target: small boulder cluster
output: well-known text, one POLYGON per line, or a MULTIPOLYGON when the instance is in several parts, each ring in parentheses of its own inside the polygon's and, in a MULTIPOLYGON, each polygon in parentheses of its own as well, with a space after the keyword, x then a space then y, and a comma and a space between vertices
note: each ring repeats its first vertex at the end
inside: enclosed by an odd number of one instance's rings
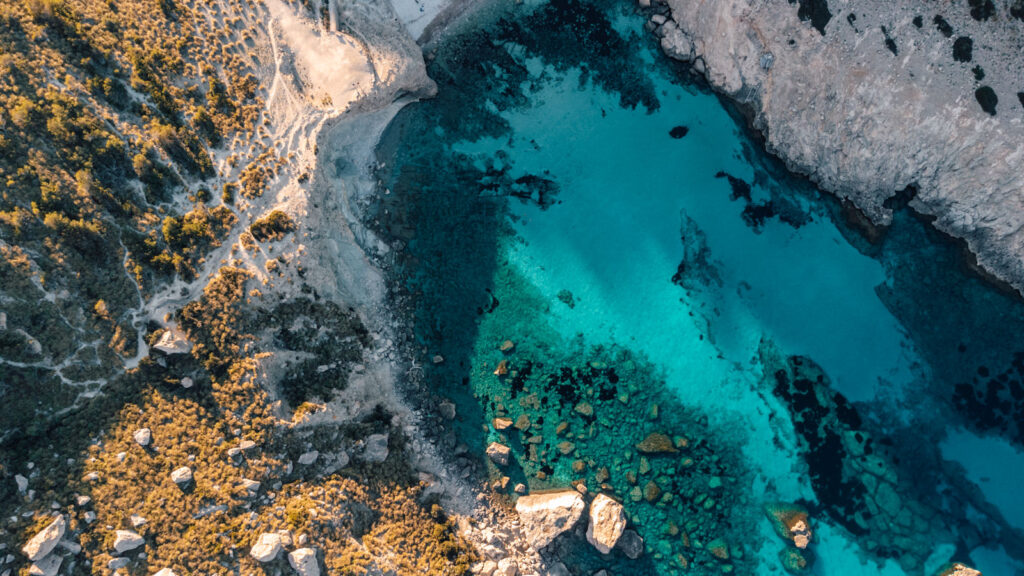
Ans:
POLYGON ((317 576, 321 575, 320 562, 315 549, 305 546, 305 536, 294 538, 289 530, 281 530, 276 532, 267 532, 260 534, 250 550, 250 556, 259 563, 266 564, 277 561, 285 549, 298 545, 299 547, 287 553, 287 562, 298 576, 317 576))

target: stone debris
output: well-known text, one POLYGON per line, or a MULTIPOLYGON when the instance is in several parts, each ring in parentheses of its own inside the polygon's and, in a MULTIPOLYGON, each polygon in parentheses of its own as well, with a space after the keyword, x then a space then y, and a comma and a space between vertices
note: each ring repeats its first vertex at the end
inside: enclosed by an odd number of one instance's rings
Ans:
POLYGON ((151 443, 152 435, 150 428, 142 428, 137 430, 133 434, 133 438, 135 442, 139 445, 144 447, 149 445, 151 443))
POLYGON ((517 576, 519 572, 518 570, 518 566, 515 561, 509 558, 505 558, 498 561, 494 576, 517 576))
POLYGON ((23 546, 22 551, 30 561, 36 561, 41 559, 48 555, 54 548, 63 536, 67 525, 64 516, 59 516, 38 533, 23 546))
POLYGON ((114 558, 107 562, 107 566, 108 570, 112 571, 116 571, 126 567, 130 564, 130 559, 126 557, 117 557, 119 558, 114 558))
POLYGON ((513 426, 514 422, 509 418, 499 417, 492 420, 492 424, 495 429, 499 431, 505 430, 513 426))
POLYGON ((603 554, 609 554, 621 537, 626 527, 626 516, 622 505, 618 502, 604 494, 599 494, 592 502, 589 509, 589 521, 586 536, 588 541, 599 551, 603 554))
POLYGON ((651 454, 668 453, 673 453, 677 451, 674 443, 668 435, 655 432, 647 435, 644 440, 636 445, 637 450, 643 453, 651 454))
POLYGON ((290 566, 301 576, 320 576, 320 570, 316 555, 316 551, 310 548, 300 548, 288 554, 288 561, 290 566))
POLYGON ((259 537, 256 543, 250 550, 250 556, 259 562, 264 563, 274 560, 278 555, 282 548, 280 535, 276 533, 262 533, 259 537))
POLYGON ((250 493, 250 495, 258 492, 261 485, 261 483, 257 481, 243 478, 241 481, 241 486, 250 493))
POLYGON ((515 507, 520 519, 527 542, 538 550, 549 544, 559 535, 573 528, 582 516, 586 506, 582 496, 575 490, 562 491, 523 496, 518 499, 515 507))
POLYGON ((171 472, 171 478, 176 484, 181 485, 187 484, 193 480, 193 474, 192 469, 186 466, 183 466, 171 472))
POLYGON ((20 493, 25 493, 28 488, 28 479, 22 475, 18 474, 14 476, 17 488, 20 493))
POLYGON ((456 405, 452 402, 447 401, 439 403, 439 412, 444 419, 449 420, 454 420, 456 416, 456 405))
POLYGON ((388 448, 389 436, 386 432, 381 434, 371 434, 366 440, 363 457, 365 462, 370 463, 382 463, 387 459, 389 452, 388 448))
POLYGON ((510 448, 497 442, 493 442, 486 448, 486 453, 490 460, 499 466, 505 466, 509 465, 511 452, 510 448))
POLYGON ((315 450, 304 453, 298 457, 298 463, 301 465, 311 465, 315 463, 319 456, 319 452, 315 450))
POLYGON ((125 530, 117 530, 115 533, 114 549, 116 553, 122 553, 142 546, 145 542, 144 538, 136 532, 125 530))
POLYGON ((63 559, 60 555, 52 554, 33 563, 30 567, 29 572, 30 576, 56 576, 61 566, 63 559))

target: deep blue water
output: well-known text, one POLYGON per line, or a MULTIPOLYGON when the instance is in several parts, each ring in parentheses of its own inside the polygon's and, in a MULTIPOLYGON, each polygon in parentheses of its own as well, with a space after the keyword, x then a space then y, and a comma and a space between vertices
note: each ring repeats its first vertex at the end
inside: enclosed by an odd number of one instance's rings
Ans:
POLYGON ((902 207, 881 239, 871 243, 845 222, 840 206, 769 158, 716 97, 686 81, 687 74, 657 53, 633 4, 559 0, 536 7, 521 6, 445 42, 427 65, 440 88, 438 98, 405 109, 390 128, 381 151, 386 189, 376 215, 382 236, 399 249, 392 269, 396 296, 411 305, 412 332, 430 390, 460 404, 456 432, 478 456, 493 439, 512 445, 515 463, 506 473, 532 490, 565 487, 578 480, 621 499, 648 548, 642 560, 598 555, 584 542, 565 537, 555 544, 580 574, 608 567, 640 573, 781 573, 782 540, 774 535, 762 509, 769 502, 799 503, 810 511, 815 533, 810 574, 930 574, 950 558, 972 563, 989 576, 1022 573, 1024 514, 1015 490, 1024 474, 1021 432, 1024 306, 967 270, 961 250, 902 207), (688 447, 669 456, 643 455, 633 447, 652 431, 688 440, 688 447), (497 416, 528 420, 524 430, 497 431, 489 423, 497 416), (729 547, 728 561, 710 555, 711 542, 729 547), (508 375, 493 373, 504 360, 508 375))

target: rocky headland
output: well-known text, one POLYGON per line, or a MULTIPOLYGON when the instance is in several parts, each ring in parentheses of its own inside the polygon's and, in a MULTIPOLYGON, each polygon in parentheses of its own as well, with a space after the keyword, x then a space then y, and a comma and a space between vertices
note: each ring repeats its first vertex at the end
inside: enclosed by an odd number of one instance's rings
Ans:
POLYGON ((1024 82, 1019 75, 1020 55, 1024 45, 1024 8, 1019 1, 995 2, 989 0, 936 4, 912 2, 797 0, 746 1, 640 0, 640 5, 653 8, 649 28, 659 35, 665 54, 691 64, 713 88, 738 103, 748 115, 751 125, 763 134, 768 149, 824 189, 853 204, 874 226, 889 223, 893 207, 910 198, 910 207, 933 221, 935 228, 963 240, 985 270, 1021 291, 1024 287, 1024 211, 1020 210, 1024 185, 1024 82))

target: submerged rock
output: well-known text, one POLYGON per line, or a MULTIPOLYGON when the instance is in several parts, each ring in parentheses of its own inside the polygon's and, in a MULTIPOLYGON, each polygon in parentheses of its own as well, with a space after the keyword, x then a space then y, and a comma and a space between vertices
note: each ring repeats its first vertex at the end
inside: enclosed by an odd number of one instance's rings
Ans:
POLYGON ((320 571, 318 561, 316 555, 316 551, 310 548, 300 548, 288 554, 288 561, 290 566, 301 576, 320 576, 320 571))
POLYGON ((282 549, 281 542, 281 536, 276 533, 262 533, 259 537, 256 543, 252 547, 250 551, 250 556, 259 562, 264 563, 269 562, 275 559, 282 549))
POLYGON ((58 517, 34 536, 23 546, 22 551, 30 561, 35 561, 41 559, 50 553, 64 535, 66 528, 66 521, 63 515, 58 517))
POLYGON ((791 541, 798 549, 805 549, 811 541, 812 535, 808 513, 803 507, 795 504, 777 502, 766 504, 764 508, 767 516, 772 523, 773 528, 779 537, 791 541))
POLYGON ((668 453, 672 453, 677 452, 674 441, 668 435, 656 432, 648 434, 643 441, 635 445, 638 451, 649 454, 668 453))
POLYGON ((55 554, 51 554, 37 561, 30 566, 29 571, 29 576, 56 576, 61 566, 63 558, 55 554))
POLYGON ((549 544, 559 535, 571 529, 580 519, 586 506, 582 497, 577 491, 560 491, 519 497, 515 508, 519 515, 526 539, 532 547, 538 550, 549 544))
POLYGON ((626 523, 626 518, 623 507, 620 503, 604 494, 599 494, 590 505, 589 514, 589 522, 586 535, 588 541, 599 551, 603 554, 608 554, 617 544, 625 529, 626 523))
POLYGON ((634 530, 625 530, 619 540, 617 546, 629 559, 638 559, 644 552, 644 542, 642 537, 634 530))
POLYGON ((787 547, 779 553, 780 561, 783 567, 787 572, 795 574, 801 574, 806 572, 810 566, 810 562, 801 550, 791 547, 787 547))

